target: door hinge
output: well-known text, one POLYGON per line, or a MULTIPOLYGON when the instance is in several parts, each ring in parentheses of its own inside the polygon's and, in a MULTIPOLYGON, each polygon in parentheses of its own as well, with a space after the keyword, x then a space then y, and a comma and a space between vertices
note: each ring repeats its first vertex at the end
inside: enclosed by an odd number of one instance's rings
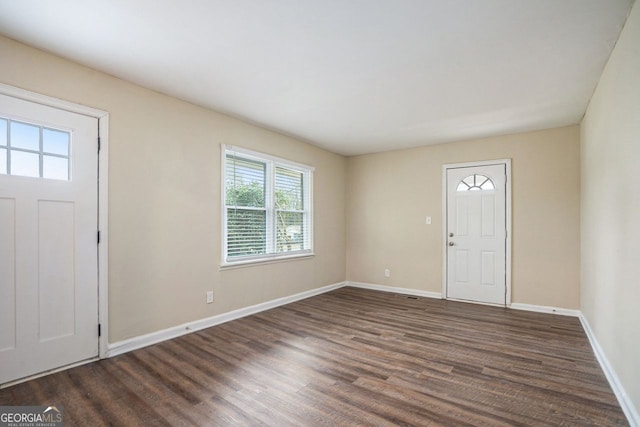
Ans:
POLYGON ((98 324, 98 335, 100 338, 101 334, 101 324, 98 324))
POLYGON ((97 232, 97 243, 100 244, 101 236, 101 234, 99 230, 97 232))
POLYGON ((101 138, 99 137, 97 138, 98 144, 98 152, 100 152, 101 148, 101 138))

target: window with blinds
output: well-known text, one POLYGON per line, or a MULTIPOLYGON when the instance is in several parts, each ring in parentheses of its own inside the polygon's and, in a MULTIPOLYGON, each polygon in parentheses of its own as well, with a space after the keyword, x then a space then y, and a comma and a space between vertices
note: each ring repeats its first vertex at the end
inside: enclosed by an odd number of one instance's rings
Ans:
POLYGON ((228 264, 257 261, 282 257, 306 256, 312 253, 312 227, 311 200, 312 176, 313 168, 270 156, 234 147, 226 146, 224 150, 223 174, 224 178, 224 233, 223 264, 228 264))

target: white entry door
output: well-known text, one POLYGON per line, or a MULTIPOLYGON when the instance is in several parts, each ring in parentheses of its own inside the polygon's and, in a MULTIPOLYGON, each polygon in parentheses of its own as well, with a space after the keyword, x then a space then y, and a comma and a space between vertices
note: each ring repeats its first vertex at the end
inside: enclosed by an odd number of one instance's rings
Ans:
POLYGON ((97 140, 98 124, 97 119, 0 94, 0 384, 95 357, 98 353, 97 195, 97 140))
POLYGON ((446 168, 446 265, 446 298, 502 305, 506 304, 507 285, 506 280, 506 163, 489 165, 452 168, 446 168))

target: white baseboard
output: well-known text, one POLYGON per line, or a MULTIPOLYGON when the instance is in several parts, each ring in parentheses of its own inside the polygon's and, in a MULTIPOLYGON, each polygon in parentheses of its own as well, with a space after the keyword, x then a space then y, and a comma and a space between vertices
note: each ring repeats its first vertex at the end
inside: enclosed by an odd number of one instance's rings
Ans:
POLYGON ((579 317, 586 334, 589 340, 595 355, 611 387, 614 392, 623 411, 629 422, 631 427, 640 427, 640 415, 638 411, 624 389, 615 371, 608 360, 603 350, 599 344, 585 316, 581 313, 579 317))
POLYGON ((379 291, 396 293, 417 296, 439 299, 442 299, 442 294, 438 292, 425 291, 407 288, 403 288, 383 285, 366 283, 358 282, 352 282, 348 281, 345 286, 374 290, 379 291))
POLYGON ((345 286, 345 282, 329 285, 289 296, 276 299, 255 305, 235 310, 217 315, 207 318, 186 323, 162 330, 124 340, 109 344, 107 351, 107 357, 111 357, 187 334, 210 327, 277 307, 337 289, 345 286))
POLYGON ((581 314, 580 310, 576 310, 570 309, 547 306, 534 305, 518 303, 512 303, 509 307, 512 309, 544 313, 562 315, 566 316, 579 317, 581 314))
MULTIPOLYGON (((407 288, 403 288, 369 283, 347 281, 345 286, 348 286, 386 292, 390 292, 439 299, 443 299, 442 293, 436 292, 425 291, 407 288)), ((509 308, 520 310, 545 313, 562 315, 575 317, 579 317, 581 314, 580 310, 575 310, 563 308, 517 303, 512 303, 509 308)))

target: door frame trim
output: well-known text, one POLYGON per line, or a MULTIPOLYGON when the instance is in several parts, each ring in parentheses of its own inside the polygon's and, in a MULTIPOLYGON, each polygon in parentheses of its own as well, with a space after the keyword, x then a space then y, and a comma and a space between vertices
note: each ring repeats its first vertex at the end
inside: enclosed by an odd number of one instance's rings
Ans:
POLYGON ((505 284, 506 288, 505 307, 511 307, 512 253, 512 205, 511 162, 510 158, 459 163, 443 164, 442 169, 442 266, 442 298, 447 300, 447 276, 448 272, 447 229, 448 214, 447 209, 447 173, 449 169, 455 169, 469 167, 497 165, 505 165, 506 176, 505 187, 505 205, 506 237, 505 260, 505 284))
POLYGON ((107 358, 108 342, 108 173, 109 133, 109 112, 83 105, 0 83, 0 94, 83 115, 97 119, 98 125, 98 132, 101 148, 98 154, 98 227, 100 231, 100 242, 98 246, 98 321, 102 332, 98 338, 98 358, 107 358))

